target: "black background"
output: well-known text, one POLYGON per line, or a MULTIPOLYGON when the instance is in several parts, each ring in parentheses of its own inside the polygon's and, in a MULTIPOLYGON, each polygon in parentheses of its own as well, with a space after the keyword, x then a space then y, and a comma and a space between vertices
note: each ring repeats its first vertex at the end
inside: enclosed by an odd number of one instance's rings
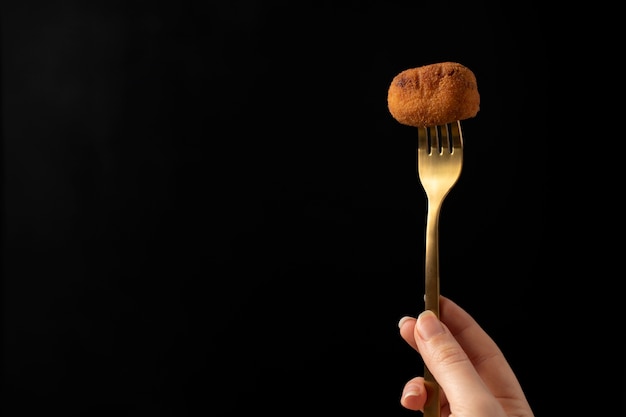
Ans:
MULTIPOLYGON (((508 4, 444 1, 299 1, 172 2, 132 1, 4 2, 2 18, 3 39, 3 410, 6 417, 56 412, 66 416, 193 416, 295 415, 318 413, 413 415, 398 404, 403 384, 422 370, 421 360, 400 338, 396 325, 401 316, 422 311, 425 199, 415 173, 415 129, 398 124, 387 111, 386 94, 391 78, 404 69, 442 61, 459 61, 475 72, 481 95, 481 112, 464 122, 465 158, 462 176, 444 204, 440 226, 442 291, 472 313, 500 345, 519 377, 537 416, 559 415, 565 405, 552 394, 588 372, 582 328, 589 302, 570 282, 594 261, 579 256, 591 242, 588 228, 563 220, 563 196, 581 211, 588 198, 576 187, 581 174, 562 172, 544 145, 558 136, 559 127, 549 123, 562 104, 555 105, 553 64, 559 65, 551 16, 531 2, 508 4)), ((623 394, 623 385, 606 384, 602 395, 623 394)), ((620 352, 621 342, 611 341, 604 353, 620 352)), ((570 400, 582 413, 591 406, 570 400)))

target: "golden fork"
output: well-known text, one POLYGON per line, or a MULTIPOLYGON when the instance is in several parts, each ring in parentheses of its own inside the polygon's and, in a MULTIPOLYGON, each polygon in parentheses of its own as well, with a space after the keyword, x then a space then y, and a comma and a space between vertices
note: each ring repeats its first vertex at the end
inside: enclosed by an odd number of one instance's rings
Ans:
MULTIPOLYGON (((417 165, 418 176, 427 197, 427 203, 425 269, 425 309, 433 311, 439 318, 439 297, 440 293, 439 272, 439 254, 438 231, 439 217, 443 201, 459 178, 463 162, 463 141, 460 120, 446 125, 418 128, 417 165)), ((424 417, 440 417, 440 386, 425 365, 424 374, 428 395, 428 399, 424 409, 424 417)))

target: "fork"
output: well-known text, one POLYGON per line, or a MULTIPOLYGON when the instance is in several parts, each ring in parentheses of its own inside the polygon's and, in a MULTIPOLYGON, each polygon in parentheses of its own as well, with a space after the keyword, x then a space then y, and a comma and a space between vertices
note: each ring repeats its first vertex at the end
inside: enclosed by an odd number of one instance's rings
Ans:
MULTIPOLYGON (((425 309, 433 311, 439 318, 439 297, 440 293, 439 270, 439 241, 438 231, 439 217, 443 201, 459 178, 463 162, 463 141, 460 120, 444 125, 429 127, 418 127, 417 168, 419 179, 427 197, 426 241, 425 262, 425 309)), ((424 374, 428 395, 427 403, 424 408, 424 417, 440 417, 440 386, 425 365, 424 374)))

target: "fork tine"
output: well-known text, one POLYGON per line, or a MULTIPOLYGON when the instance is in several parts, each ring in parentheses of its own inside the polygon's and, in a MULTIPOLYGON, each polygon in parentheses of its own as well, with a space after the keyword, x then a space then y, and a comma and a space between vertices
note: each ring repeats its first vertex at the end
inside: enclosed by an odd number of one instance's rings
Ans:
POLYGON ((418 151, 421 152, 425 151, 429 154, 429 147, 428 149, 429 144, 428 135, 428 128, 426 127, 418 127, 418 151))
POLYGON ((444 152, 451 153, 452 148, 451 143, 450 137, 449 124, 445 124, 437 127, 437 132, 441 135, 440 138, 439 145, 438 149, 440 154, 443 154, 444 152))
POLYGON ((456 121, 445 125, 426 127, 418 127, 418 150, 425 151, 427 155, 433 153, 442 154, 445 149, 450 153, 461 152, 463 143, 460 121, 456 121))
POLYGON ((427 128, 428 130, 428 137, 430 141, 430 148, 429 153, 432 154, 439 153, 439 131, 436 126, 432 126, 427 128))
POLYGON ((460 124, 460 120, 449 124, 451 136, 452 152, 462 152, 463 146, 463 141, 462 132, 460 124))

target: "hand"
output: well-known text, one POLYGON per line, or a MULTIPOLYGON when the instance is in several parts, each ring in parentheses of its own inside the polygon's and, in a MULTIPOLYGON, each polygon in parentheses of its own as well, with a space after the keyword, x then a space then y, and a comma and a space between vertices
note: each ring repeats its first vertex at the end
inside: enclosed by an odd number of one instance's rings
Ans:
MULTIPOLYGON (((399 321, 400 334, 406 342, 420 353, 424 362, 440 385, 441 417, 514 417, 533 417, 533 413, 516 376, 498 346, 470 315, 451 300, 441 296, 440 301, 440 322, 432 311, 422 312, 417 319, 405 316, 399 321)), ((423 377, 416 377, 407 382, 402 393, 401 403, 406 409, 422 411, 427 398, 423 377)))

